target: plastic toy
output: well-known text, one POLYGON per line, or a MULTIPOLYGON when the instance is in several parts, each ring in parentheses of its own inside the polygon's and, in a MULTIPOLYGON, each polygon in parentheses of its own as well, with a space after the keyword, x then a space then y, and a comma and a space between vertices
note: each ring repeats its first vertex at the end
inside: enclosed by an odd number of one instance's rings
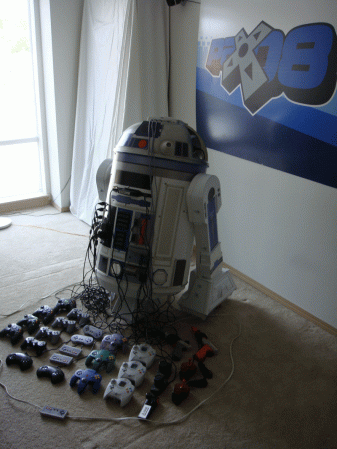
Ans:
POLYGON ((33 359, 28 355, 21 353, 12 353, 7 356, 6 360, 6 364, 9 366, 13 365, 17 365, 20 367, 21 371, 24 371, 30 368, 33 364, 33 359))
POLYGON ((78 386, 77 390, 78 394, 82 394, 85 390, 88 385, 92 385, 92 393, 97 394, 100 388, 102 376, 92 369, 87 369, 85 370, 77 370, 70 380, 70 385, 71 387, 75 386, 78 381, 78 386))
POLYGON ((103 398, 105 399, 109 398, 113 399, 119 403, 122 408, 129 403, 135 390, 135 386, 131 382, 129 379, 119 379, 112 379, 109 383, 105 391, 103 398))
POLYGON ((86 366, 92 368, 98 372, 99 372, 105 369, 108 374, 113 370, 115 366, 115 362, 116 358, 114 354, 113 354, 107 350, 93 350, 87 357, 85 363, 86 366))
POLYGON ((7 326, 7 327, 0 331, 0 337, 9 337, 12 344, 13 345, 14 345, 20 341, 23 336, 23 331, 22 327, 14 323, 12 323, 7 326))
POLYGON ((36 373, 38 378, 45 377, 50 378, 52 384, 56 384, 61 382, 65 379, 64 372, 58 367, 54 367, 47 365, 45 365, 38 368, 36 373))

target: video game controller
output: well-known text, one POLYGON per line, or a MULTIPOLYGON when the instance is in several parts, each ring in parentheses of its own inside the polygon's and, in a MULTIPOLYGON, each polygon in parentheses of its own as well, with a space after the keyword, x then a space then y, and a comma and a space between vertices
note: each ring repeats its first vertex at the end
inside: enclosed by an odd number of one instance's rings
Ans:
POLYGON ((33 364, 33 359, 28 355, 21 353, 12 353, 7 356, 6 360, 6 364, 9 366, 13 365, 17 365, 20 367, 21 371, 24 371, 30 368, 33 364))
POLYGON ((99 372, 105 369, 107 373, 111 372, 114 369, 116 356, 107 350, 93 350, 86 358, 85 364, 88 368, 91 367, 98 372, 99 372))
POLYGON ((87 386, 88 385, 92 385, 92 391, 95 395, 98 392, 101 384, 102 376, 92 369, 88 369, 84 370, 77 370, 70 380, 70 386, 72 387, 76 385, 78 381, 79 381, 77 390, 78 394, 82 394, 87 386))
POLYGON ((46 349, 46 343, 47 342, 38 340, 33 337, 27 337, 21 345, 21 349, 24 350, 29 348, 35 350, 37 356, 40 356, 46 349))
POLYGON ((50 323, 54 317, 54 313, 52 308, 47 305, 43 305, 32 314, 34 316, 38 318, 46 325, 50 323))
POLYGON ((67 318, 61 317, 57 317, 51 325, 54 328, 60 328, 64 330, 68 333, 72 333, 76 328, 76 321, 65 319, 67 318))
POLYGON ((59 299, 56 305, 53 310, 54 314, 55 315, 61 312, 69 312, 73 309, 76 308, 76 300, 74 299, 59 299))
POLYGON ((45 377, 47 377, 51 379, 51 383, 56 384, 61 382, 65 379, 64 372, 59 367, 55 367, 47 365, 46 365, 39 367, 36 372, 38 378, 45 377))
POLYGON ((125 378, 130 380, 135 387, 136 387, 140 386, 144 379, 146 371, 146 369, 142 363, 138 361, 133 361, 131 362, 124 362, 121 366, 119 371, 118 378, 125 378))
POLYGON ((85 336, 80 334, 76 334, 71 336, 71 341, 75 344, 82 344, 87 346, 92 344, 94 340, 93 338, 89 336, 85 336))
POLYGON ((14 323, 10 324, 8 324, 8 326, 2 330, 0 332, 0 337, 9 337, 12 344, 13 345, 14 345, 19 342, 23 335, 23 331, 22 327, 14 323))
POLYGON ((129 357, 129 361, 138 361, 142 363, 147 369, 151 366, 154 360, 156 355, 156 351, 149 345, 145 343, 141 343, 143 344, 134 345, 131 350, 130 353, 129 357))
POLYGON ((121 349, 124 354, 127 351, 128 347, 128 342, 127 338, 125 338, 120 334, 117 333, 113 334, 104 336, 100 346, 100 349, 104 349, 116 354, 119 349, 121 349))
POLYGON ((103 333, 104 332, 100 329, 94 326, 90 325, 86 325, 83 327, 83 331, 85 335, 88 335, 94 338, 95 339, 99 339, 102 337, 103 333))
POLYGON ((34 333, 39 327, 39 319, 35 316, 31 314, 26 314, 23 319, 16 323, 24 330, 27 330, 30 335, 34 333))
POLYGON ((122 408, 129 403, 134 393, 135 387, 129 379, 117 378, 119 379, 111 379, 105 391, 103 398, 106 399, 110 398, 118 402, 122 408))
POLYGON ((42 340, 46 339, 49 340, 52 345, 53 345, 57 344, 60 338, 60 331, 54 331, 47 327, 41 327, 35 336, 36 339, 38 340, 42 340))
POLYGON ((68 318, 72 320, 76 320, 79 324, 80 327, 82 327, 89 323, 90 321, 90 315, 77 308, 73 308, 67 315, 67 319, 68 318))

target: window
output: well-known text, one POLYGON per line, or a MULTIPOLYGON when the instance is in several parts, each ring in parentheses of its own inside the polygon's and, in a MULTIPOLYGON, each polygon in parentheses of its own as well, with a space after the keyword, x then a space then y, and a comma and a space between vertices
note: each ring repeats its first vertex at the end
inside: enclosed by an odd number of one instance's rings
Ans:
POLYGON ((0 83, 0 202, 12 201, 34 197, 46 194, 46 186, 41 129, 39 91, 37 81, 37 66, 36 39, 33 3, 28 0, 0 0, 0 56, 1 60, 0 83))

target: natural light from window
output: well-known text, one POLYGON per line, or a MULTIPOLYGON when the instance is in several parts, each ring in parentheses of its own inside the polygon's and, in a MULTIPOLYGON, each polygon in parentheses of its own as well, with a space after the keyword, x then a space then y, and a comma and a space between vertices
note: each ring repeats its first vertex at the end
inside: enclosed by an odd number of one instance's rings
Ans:
POLYGON ((34 78, 34 68, 32 54, 32 46, 30 36, 29 9, 28 0, 0 0, 0 122, 0 202, 32 197, 44 193, 44 182, 42 164, 42 155, 40 145, 34 78))

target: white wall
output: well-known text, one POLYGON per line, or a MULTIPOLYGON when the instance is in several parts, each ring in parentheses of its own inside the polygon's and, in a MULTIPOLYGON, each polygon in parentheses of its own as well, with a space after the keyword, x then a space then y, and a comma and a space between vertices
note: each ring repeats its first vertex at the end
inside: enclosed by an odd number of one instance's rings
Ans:
MULTIPOLYGON (((223 204, 219 214, 219 233, 225 262, 266 287, 332 326, 337 327, 337 190, 291 175, 213 150, 209 150, 209 173, 218 175, 221 183, 223 204)), ((195 72, 197 53, 199 7, 197 3, 187 2, 184 6, 180 5, 171 8, 171 49, 172 59, 171 82, 171 116, 185 121, 195 128, 195 72)))
POLYGON ((47 127, 48 131, 47 137, 50 169, 51 193, 54 201, 59 208, 66 208, 70 206, 69 196, 70 182, 60 195, 60 193, 67 183, 71 173, 71 167, 77 92, 77 87, 79 52, 83 5, 83 0, 40 0, 40 7, 42 43, 47 127))

